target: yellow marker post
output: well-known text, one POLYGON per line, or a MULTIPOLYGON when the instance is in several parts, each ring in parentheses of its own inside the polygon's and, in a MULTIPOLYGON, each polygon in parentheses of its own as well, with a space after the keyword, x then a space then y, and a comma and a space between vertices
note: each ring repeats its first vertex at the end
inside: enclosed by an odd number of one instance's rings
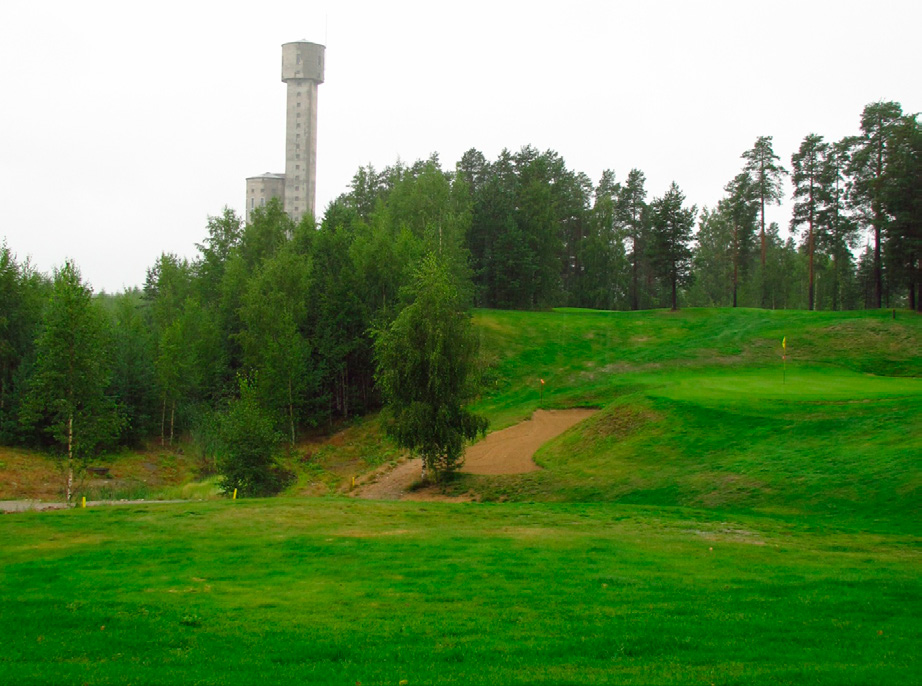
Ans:
POLYGON ((235 488, 233 494, 232 499, 235 500, 236 500, 237 496, 237 488, 235 488))
POLYGON ((86 506, 86 498, 84 495, 81 500, 81 508, 85 508, 86 506))
POLYGON ((782 357, 783 361, 783 385, 785 384, 786 378, 785 380, 786 374, 786 336, 784 336, 782 342, 782 347, 783 353, 782 357))
POLYGON ((355 486, 355 481, 356 477, 354 475, 352 478, 352 487, 354 490, 355 486))

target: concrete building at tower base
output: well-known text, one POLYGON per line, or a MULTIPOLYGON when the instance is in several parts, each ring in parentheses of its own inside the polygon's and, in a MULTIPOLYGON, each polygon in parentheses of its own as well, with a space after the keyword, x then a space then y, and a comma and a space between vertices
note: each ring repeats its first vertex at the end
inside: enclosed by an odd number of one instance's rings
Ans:
POLYGON ((287 85, 286 115, 285 174, 267 173, 246 179, 246 217, 248 222, 255 208, 264 205, 274 197, 280 198, 287 214, 297 223, 306 213, 315 217, 317 141, 317 91, 324 78, 325 46, 305 41, 285 43, 282 47, 282 81, 287 85))

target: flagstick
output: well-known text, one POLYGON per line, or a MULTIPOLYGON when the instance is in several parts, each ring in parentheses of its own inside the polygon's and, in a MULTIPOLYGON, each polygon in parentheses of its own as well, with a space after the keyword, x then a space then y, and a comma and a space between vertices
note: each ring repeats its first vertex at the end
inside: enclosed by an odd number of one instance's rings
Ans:
POLYGON ((786 336, 784 336, 782 340, 782 351, 783 369, 782 382, 784 386, 786 382, 786 336))

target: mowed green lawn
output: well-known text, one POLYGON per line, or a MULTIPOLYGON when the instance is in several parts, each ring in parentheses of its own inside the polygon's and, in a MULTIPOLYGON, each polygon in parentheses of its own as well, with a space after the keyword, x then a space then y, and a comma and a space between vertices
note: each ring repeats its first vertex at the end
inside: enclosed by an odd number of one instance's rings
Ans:
POLYGON ((918 538, 910 535, 862 533, 785 518, 729 517, 701 511, 604 504, 498 504, 378 503, 337 499, 275 500, 115 507, 3 517, 0 684, 322 683, 349 684, 766 684, 918 684, 920 579, 918 538))
POLYGON ((171 683, 502 684, 917 684, 922 673, 922 541, 920 530, 922 431, 922 318, 908 313, 828 313, 698 310, 680 312, 604 313, 568 310, 548 313, 478 312, 475 317, 491 366, 478 407, 498 429, 526 417, 537 407, 595 406, 601 411, 542 448, 535 458, 544 470, 514 476, 464 476, 453 488, 483 497, 483 503, 377 503, 338 498, 261 500, 116 507, 0 516, 0 683, 155 684, 171 683), (783 383, 780 342, 787 336, 788 358, 783 383))

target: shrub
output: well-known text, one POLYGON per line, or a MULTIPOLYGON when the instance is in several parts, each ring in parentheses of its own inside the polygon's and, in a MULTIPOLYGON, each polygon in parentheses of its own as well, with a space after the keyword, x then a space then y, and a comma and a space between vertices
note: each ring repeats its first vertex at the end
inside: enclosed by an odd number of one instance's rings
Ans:
POLYGON ((219 448, 218 469, 222 476, 220 487, 224 493, 230 493, 237 489, 239 496, 264 496, 277 494, 293 481, 295 475, 279 466, 277 459, 282 436, 275 427, 273 419, 260 404, 256 395, 255 384, 245 378, 240 380, 240 397, 230 403, 226 411, 218 417, 218 440, 219 448))

